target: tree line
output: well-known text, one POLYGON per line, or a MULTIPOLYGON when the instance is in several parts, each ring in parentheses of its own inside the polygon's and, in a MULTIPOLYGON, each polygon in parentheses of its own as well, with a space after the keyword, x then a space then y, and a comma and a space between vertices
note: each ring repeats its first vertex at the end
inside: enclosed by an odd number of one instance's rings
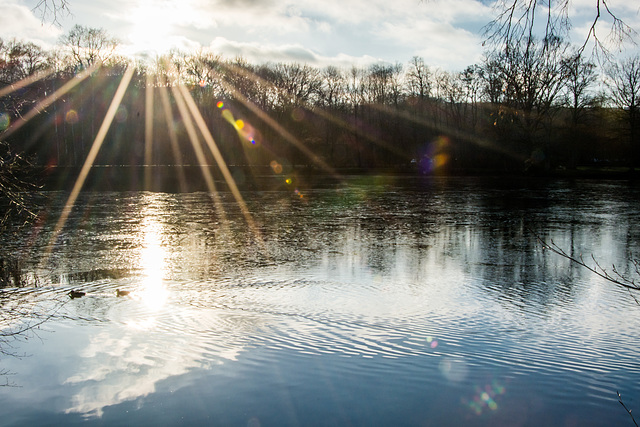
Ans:
MULTIPOLYGON (((486 52, 481 62, 456 73, 427 65, 422 57, 415 57, 405 64, 382 63, 344 68, 329 66, 321 68, 299 63, 251 63, 242 58, 227 58, 207 50, 188 52, 173 51, 143 63, 117 54, 118 41, 101 29, 76 26, 60 39, 59 47, 49 52, 32 43, 16 40, 0 41, 0 88, 8 88, 35 75, 39 77, 0 98, 0 138, 16 152, 27 152, 38 165, 77 166, 83 164, 126 68, 134 67, 134 74, 95 163, 102 165, 181 165, 201 163, 203 159, 189 142, 189 130, 174 88, 186 86, 228 165, 272 167, 276 165, 369 169, 391 168, 432 173, 439 171, 461 172, 572 169, 582 165, 609 164, 633 168, 640 166, 640 119, 638 103, 640 96, 640 57, 598 65, 557 36, 520 38, 486 52), (147 109, 152 109, 153 152, 145 147, 147 109)), ((210 154, 205 153, 206 163, 215 163, 210 154)))

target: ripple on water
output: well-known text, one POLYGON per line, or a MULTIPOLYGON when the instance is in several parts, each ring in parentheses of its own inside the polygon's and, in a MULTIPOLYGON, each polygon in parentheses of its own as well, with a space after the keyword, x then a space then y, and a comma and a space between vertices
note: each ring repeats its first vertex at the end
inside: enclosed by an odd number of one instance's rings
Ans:
POLYGON ((490 293, 504 290, 489 287, 490 292, 477 293, 462 287, 449 289, 456 298, 449 300, 444 293, 442 304, 435 304, 438 288, 415 289, 411 286, 378 282, 346 283, 321 280, 242 278, 224 278, 214 281, 167 281, 162 285, 168 297, 162 306, 150 306, 146 301, 142 282, 135 276, 113 280, 101 280, 81 285, 86 297, 72 300, 66 296, 71 286, 17 289, 12 292, 25 297, 63 301, 66 314, 88 322, 114 322, 133 331, 151 334, 147 339, 160 349, 170 340, 182 343, 179 351, 190 357, 212 361, 220 359, 234 360, 246 349, 259 348, 265 351, 287 351, 302 355, 336 355, 346 357, 408 358, 430 356, 449 361, 442 368, 452 370, 451 360, 464 361, 465 371, 505 369, 513 376, 540 375, 550 377, 567 372, 577 374, 577 386, 591 387, 596 394, 601 391, 598 378, 608 378, 610 382, 622 381, 621 372, 640 372, 627 345, 611 332, 613 326, 593 325, 583 321, 590 311, 575 305, 554 303, 551 309, 531 299, 521 306, 517 295, 503 294, 501 298, 494 298, 490 293), (117 288, 131 290, 129 297, 116 297, 117 288))

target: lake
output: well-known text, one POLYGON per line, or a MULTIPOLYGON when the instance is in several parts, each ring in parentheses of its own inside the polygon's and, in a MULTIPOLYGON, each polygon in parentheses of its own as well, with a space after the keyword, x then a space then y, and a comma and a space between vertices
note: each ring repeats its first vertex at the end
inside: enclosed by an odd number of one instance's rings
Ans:
POLYGON ((291 186, 241 192, 250 216, 249 221, 231 193, 84 192, 53 245, 49 244, 68 193, 47 192, 37 222, 18 237, 3 236, 4 250, 20 258, 20 279, 25 286, 1 290, 5 331, 0 359, 4 387, 0 387, 1 425, 209 425, 232 426, 497 426, 567 426, 634 425, 619 401, 617 391, 629 408, 640 412, 640 307, 629 292, 542 248, 538 236, 591 263, 592 254, 602 266, 632 277, 636 273, 632 259, 640 257, 640 186, 626 181, 556 180, 507 178, 352 177, 312 187, 291 186), (82 298, 69 298, 72 288, 87 293, 82 298), (116 290, 131 292, 119 297, 116 290))

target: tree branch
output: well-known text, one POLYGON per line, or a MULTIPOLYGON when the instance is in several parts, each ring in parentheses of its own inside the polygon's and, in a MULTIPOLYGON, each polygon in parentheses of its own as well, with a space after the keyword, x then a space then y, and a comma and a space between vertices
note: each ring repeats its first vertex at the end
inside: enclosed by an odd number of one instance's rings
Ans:
MULTIPOLYGON (((614 264, 613 269, 614 275, 611 274, 599 264, 593 255, 591 257, 595 264, 595 267, 587 264, 582 256, 578 258, 572 256, 568 254, 556 244, 552 240, 548 243, 536 234, 536 238, 542 244, 543 248, 563 257, 587 269, 593 273, 606 280, 617 285, 630 290, 636 290, 640 291, 640 285, 636 284, 634 280, 627 279, 619 273, 614 264)), ((638 269, 638 260, 633 260, 637 272, 638 269)))
POLYGON ((33 12, 40 11, 41 19, 43 23, 50 17, 53 24, 60 26, 59 17, 63 14, 67 16, 71 14, 70 9, 70 4, 68 0, 39 0, 35 7, 32 10, 33 12))

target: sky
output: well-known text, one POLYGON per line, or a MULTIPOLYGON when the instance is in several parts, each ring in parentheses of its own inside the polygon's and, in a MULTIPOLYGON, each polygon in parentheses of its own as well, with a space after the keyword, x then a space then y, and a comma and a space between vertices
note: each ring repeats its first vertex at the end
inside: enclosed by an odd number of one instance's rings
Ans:
MULTIPOLYGON (((253 63, 291 61, 322 67, 327 65, 346 66, 376 63, 406 63, 414 56, 421 56, 429 66, 452 71, 460 70, 481 60, 484 49, 482 29, 496 15, 490 0, 187 0, 70 0, 70 14, 58 16, 58 25, 51 23, 51 17, 42 17, 42 10, 34 9, 39 0, 0 0, 0 38, 35 42, 46 48, 54 47, 61 36, 76 24, 103 29, 120 40, 121 54, 152 58, 173 48, 189 52, 201 49, 209 49, 230 58, 241 56, 253 63)), ((595 10, 595 0, 572 0, 573 27, 571 37, 575 43, 584 41, 595 10)), ((609 4, 630 26, 640 33, 640 8, 633 0, 610 0, 609 4)), ((607 22, 603 21, 600 32, 605 35, 608 31, 607 22)))

